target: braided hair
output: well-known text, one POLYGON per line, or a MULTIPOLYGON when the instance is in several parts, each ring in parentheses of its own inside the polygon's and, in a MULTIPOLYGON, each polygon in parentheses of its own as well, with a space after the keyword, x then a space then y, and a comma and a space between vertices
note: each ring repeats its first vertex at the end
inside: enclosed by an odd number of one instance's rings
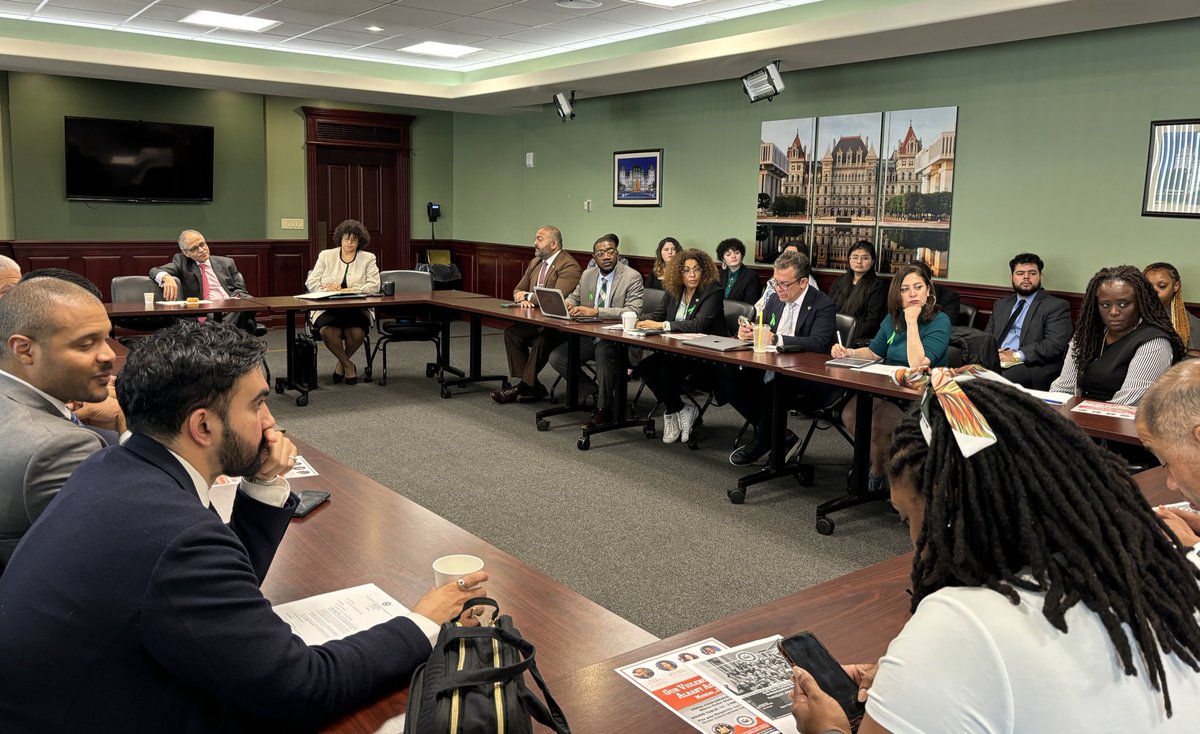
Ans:
POLYGON ((1176 362, 1184 356, 1187 349, 1172 325, 1171 320, 1149 281, 1143 273, 1130 265, 1102 268, 1090 280, 1084 295, 1072 348, 1077 374, 1081 378, 1090 364, 1099 357, 1103 350, 1106 328, 1100 315, 1097 303, 1098 290, 1101 285, 1119 280, 1129 285, 1134 292, 1141 322, 1161 329, 1170 341, 1173 354, 1172 362, 1176 362))
POLYGON ((1143 269, 1143 273, 1149 278, 1151 272, 1158 270, 1165 272, 1173 279, 1174 283, 1180 285, 1173 295, 1169 308, 1169 316, 1174 329, 1179 335, 1182 342, 1186 345, 1190 343, 1191 332, 1189 320, 1181 285, 1181 277, 1179 271, 1171 264, 1164 262, 1155 262, 1143 269))
POLYGON ((1042 613, 1057 630, 1068 632, 1064 614, 1079 601, 1096 614, 1108 633, 1126 675, 1137 676, 1130 636, 1136 643, 1154 689, 1162 692, 1168 717, 1171 709, 1162 654, 1173 655, 1200 673, 1200 590, 1194 569, 1173 542, 1117 456, 1097 446, 1077 426, 1033 398, 1013 388, 990 381, 976 380, 959 384, 993 428, 999 442, 966 459, 957 446, 946 417, 936 398, 929 403, 930 442, 922 435, 919 410, 911 410, 894 430, 888 473, 893 485, 907 481, 924 500, 924 517, 916 542, 912 574, 913 612, 925 597, 945 587, 984 587, 1018 603, 1017 588, 1045 594, 1042 613))

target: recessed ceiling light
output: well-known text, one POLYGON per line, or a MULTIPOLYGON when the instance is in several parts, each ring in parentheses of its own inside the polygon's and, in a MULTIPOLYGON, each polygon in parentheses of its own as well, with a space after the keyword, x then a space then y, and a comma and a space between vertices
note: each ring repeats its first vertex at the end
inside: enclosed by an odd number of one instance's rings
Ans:
MULTIPOLYGON (((563 8, 579 10, 584 9, 593 9, 602 6, 603 3, 598 0, 556 0, 555 5, 563 8)), ((688 0, 692 2, 697 0, 688 0)))
POLYGON ((279 26, 283 22, 263 18, 230 14, 212 11, 199 10, 192 13, 178 22, 217 28, 255 32, 261 32, 279 26))
POLYGON ((408 53, 449 58, 458 58, 484 50, 474 47, 434 42, 424 42, 397 50, 408 53))
POLYGON ((670 8, 692 4, 701 1, 699 0, 637 0, 637 2, 654 6, 670 8))
POLYGON ((372 32, 381 32, 385 29, 376 25, 365 26, 365 30, 372 32))

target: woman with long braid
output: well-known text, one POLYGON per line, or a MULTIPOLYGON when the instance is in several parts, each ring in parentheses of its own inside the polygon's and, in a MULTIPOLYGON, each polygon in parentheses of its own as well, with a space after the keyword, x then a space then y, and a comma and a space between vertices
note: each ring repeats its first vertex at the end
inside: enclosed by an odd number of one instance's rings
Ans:
MULTIPOLYGON (((927 388, 924 409, 912 409, 896 427, 888 470, 892 502, 915 543, 911 582, 913 615, 878 664, 846 667, 862 688, 868 688, 866 715, 858 734, 886 732, 1004 732, 1024 734, 1076 732, 1193 732, 1200 717, 1200 586, 1195 572, 1124 469, 1122 460, 1096 445, 1071 422, 1035 399, 1004 384, 979 379, 958 383, 956 396, 927 388)), ((844 713, 805 671, 795 670, 794 712, 801 733, 850 732, 844 713)))
POLYGON ((1124 265, 1100 270, 1094 275, 1087 287, 1074 336, 1071 341, 1060 376, 1050 386, 1051 391, 1068 393, 1090 399, 1126 405, 1136 405, 1154 380, 1185 355, 1185 349, 1153 287, 1140 270, 1124 265))
POLYGON ((1146 267, 1143 271, 1166 309, 1174 328, 1187 348, 1188 355, 1194 357, 1200 356, 1200 320, 1186 309, 1180 273, 1173 265, 1165 262, 1156 262, 1146 267))

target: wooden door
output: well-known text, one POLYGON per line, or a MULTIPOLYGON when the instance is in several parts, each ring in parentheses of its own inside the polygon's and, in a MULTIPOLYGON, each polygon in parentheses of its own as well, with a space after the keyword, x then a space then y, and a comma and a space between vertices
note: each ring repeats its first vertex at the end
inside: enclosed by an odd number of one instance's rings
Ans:
POLYGON ((332 235, 338 224, 347 219, 355 219, 363 223, 370 236, 369 250, 377 255, 380 270, 412 268, 408 250, 408 237, 401 234, 398 213, 399 168, 395 151, 320 146, 317 151, 315 188, 316 210, 311 215, 317 251, 333 246, 332 235))

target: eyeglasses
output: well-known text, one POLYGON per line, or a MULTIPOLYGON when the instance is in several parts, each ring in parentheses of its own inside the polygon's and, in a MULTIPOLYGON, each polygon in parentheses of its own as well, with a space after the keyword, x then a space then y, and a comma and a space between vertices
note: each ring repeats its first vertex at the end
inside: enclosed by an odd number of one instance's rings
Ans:
POLYGON ((797 283, 804 279, 798 279, 790 281, 781 281, 773 278, 769 280, 769 284, 776 291, 786 290, 797 284, 797 283))
POLYGON ((703 273, 703 269, 700 267, 686 267, 682 268, 682 275, 700 275, 703 273))
POLYGON ((594 257, 608 256, 616 254, 617 250, 614 248, 604 248, 606 249, 594 250, 594 257))
POLYGON ((853 255, 848 258, 852 262, 864 262, 873 260, 872 256, 866 255, 853 255))
POLYGON ((194 254, 198 253, 202 249, 206 249, 209 247, 205 241, 202 241, 191 247, 187 248, 182 248, 182 251, 186 254, 194 254))

